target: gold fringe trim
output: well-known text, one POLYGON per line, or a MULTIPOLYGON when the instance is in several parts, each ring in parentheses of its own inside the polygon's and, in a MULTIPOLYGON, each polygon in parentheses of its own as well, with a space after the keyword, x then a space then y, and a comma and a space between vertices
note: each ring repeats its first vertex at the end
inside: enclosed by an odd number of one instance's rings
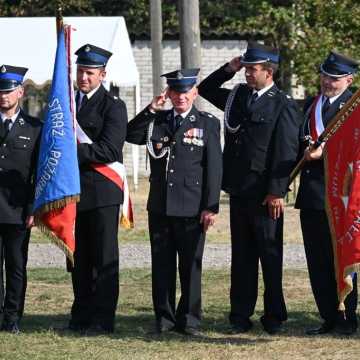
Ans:
POLYGON ((132 222, 126 217, 122 214, 121 215, 120 222, 120 226, 126 229, 130 229, 135 227, 134 226, 133 222, 132 222))
POLYGON ((75 203, 80 201, 80 195, 71 195, 73 196, 68 196, 63 198, 63 199, 56 200, 52 202, 48 203, 44 205, 40 208, 36 210, 36 216, 41 216, 43 213, 62 208, 71 203, 75 203))
POLYGON ((346 285, 344 289, 340 292, 339 297, 339 310, 344 311, 345 311, 345 306, 344 302, 346 298, 350 293, 353 289, 352 273, 356 272, 359 273, 360 271, 360 263, 356 263, 346 267, 344 270, 344 281, 346 285))
POLYGON ((60 251, 61 249, 74 267, 74 257, 73 253, 67 245, 62 241, 52 232, 42 223, 39 219, 35 218, 35 222, 36 226, 40 229, 40 231, 48 237, 50 241, 60 248, 60 251))

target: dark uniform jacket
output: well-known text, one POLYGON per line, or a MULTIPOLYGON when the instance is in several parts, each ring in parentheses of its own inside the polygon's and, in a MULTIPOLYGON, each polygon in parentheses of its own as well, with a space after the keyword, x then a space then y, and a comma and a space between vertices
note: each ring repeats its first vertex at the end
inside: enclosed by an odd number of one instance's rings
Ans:
POLYGON ((218 119, 209 114, 199 111, 193 107, 176 132, 172 133, 173 110, 163 111, 154 114, 146 109, 137 115, 128 125, 127 141, 136 144, 147 144, 150 151, 154 150, 154 155, 159 156, 167 147, 169 151, 163 157, 156 159, 150 154, 151 173, 150 178, 150 189, 147 207, 148 211, 170 216, 187 217, 193 217, 199 215, 202 210, 208 210, 218 213, 221 182, 222 166, 220 138, 220 125, 218 119))
MULTIPOLYGON (((275 85, 249 107, 248 102, 253 90, 245 84, 240 84, 234 98, 229 114, 229 125, 234 128, 240 125, 239 129, 234 134, 225 129, 225 144, 223 156, 224 169, 222 189, 232 195, 242 198, 247 207, 251 204, 257 206, 262 202, 267 194, 283 197, 288 189, 288 177, 295 163, 298 150, 298 136, 301 119, 296 103, 278 89, 275 85)), ((230 89, 221 88, 222 84, 233 77, 235 73, 229 73, 224 70, 226 64, 201 82, 199 86, 199 94, 223 111, 230 95, 230 89)))
POLYGON ((81 191, 80 200, 78 204, 78 211, 87 210, 105 206, 120 204, 123 202, 123 193, 117 185, 107 178, 93 169, 89 164, 104 164, 118 161, 123 163, 122 150, 126 135, 127 115, 125 103, 121 100, 110 95, 102 85, 80 110, 77 115, 77 120, 80 126, 93 142, 92 144, 79 144, 77 149, 80 172, 81 191))
POLYGON ((42 124, 39 119, 29 116, 21 110, 19 114, 6 138, 5 131, 2 121, 0 125, 0 223, 15 224, 23 224, 27 216, 31 214, 34 194, 36 167, 42 124))
MULTIPOLYGON (((300 183, 297 197, 295 207, 299 209, 306 209, 325 210, 325 190, 324 167, 324 163, 322 159, 319 160, 306 162, 301 172, 300 179, 300 183)), ((326 127, 340 109, 352 95, 351 91, 347 90, 333 102, 323 118, 324 127, 326 127)), ((301 158, 307 144, 304 140, 305 136, 310 134, 310 130, 309 126, 311 109, 309 108, 313 105, 315 98, 312 97, 307 100, 304 108, 305 118, 302 126, 300 130, 300 141, 304 142, 301 148, 301 158)))

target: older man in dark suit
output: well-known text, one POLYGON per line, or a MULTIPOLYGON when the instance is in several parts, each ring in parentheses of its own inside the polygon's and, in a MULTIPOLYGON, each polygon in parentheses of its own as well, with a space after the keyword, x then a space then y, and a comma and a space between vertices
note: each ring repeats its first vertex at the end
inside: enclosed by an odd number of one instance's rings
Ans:
POLYGON ((197 110, 193 103, 197 95, 196 80, 199 69, 183 69, 163 75, 167 78, 168 89, 159 96, 155 97, 151 103, 128 124, 127 141, 137 144, 146 144, 150 157, 151 172, 150 179, 150 191, 147 205, 152 259, 152 283, 153 301, 156 320, 156 331, 160 333, 174 329, 189 336, 198 335, 198 329, 201 317, 201 283, 202 261, 206 230, 214 223, 219 204, 222 168, 219 121, 210 114, 197 110), (177 255, 181 289, 181 296, 176 309, 176 281, 177 255), (163 108, 168 97, 173 107, 169 110, 163 110, 163 108))
MULTIPOLYGON (((29 116, 20 108, 19 103, 24 93, 22 82, 27 69, 3 64, 0 68, 0 254, 2 253, 5 261, 6 280, 5 297, 1 290, 0 297, 0 305, 3 309, 3 318, 1 330, 14 333, 19 333, 19 323, 23 314, 26 285, 27 280, 26 270, 30 229, 33 224, 32 207, 34 196, 34 178, 42 125, 39 119, 29 116)), ((1 256, 0 269, 0 288, 3 289, 3 260, 1 256)))
POLYGON ((261 262, 265 287, 264 296, 264 315, 260 318, 265 330, 272 335, 280 330, 282 322, 288 318, 282 290, 283 224, 283 199, 288 189, 288 177, 295 162, 298 149, 298 133, 301 119, 295 102, 287 96, 274 84, 273 77, 278 68, 279 54, 277 50, 251 41, 243 57, 236 57, 203 80, 199 86, 199 94, 225 112, 225 144, 223 156, 224 172, 222 187, 230 196, 230 222, 232 247, 231 288, 230 299, 231 303, 230 322, 234 333, 245 333, 253 326, 250 318, 254 312, 258 290, 258 263, 261 262), (246 84, 239 84, 232 90, 222 88, 223 83, 229 80, 244 67, 245 69, 246 84))
POLYGON ((306 147, 309 139, 316 140, 341 108, 352 95, 348 88, 353 83, 353 74, 358 70, 358 63, 354 60, 332 50, 320 68, 320 93, 315 97, 308 99, 304 107, 305 119, 301 129, 301 137, 304 145, 302 149, 308 161, 302 169, 298 194, 295 206, 300 210, 300 217, 304 244, 312 289, 319 312, 324 321, 321 326, 307 331, 308 335, 319 335, 336 330, 342 334, 350 335, 356 331, 357 327, 356 309, 357 305, 357 283, 355 274, 354 281, 354 289, 348 296, 345 302, 346 308, 346 316, 338 310, 338 302, 332 243, 325 207, 325 191, 324 164, 322 158, 322 144, 317 150, 313 151, 306 147))
POLYGON ((126 135, 127 117, 126 107, 123 101, 110 95, 101 84, 106 75, 105 66, 112 53, 93 45, 87 44, 77 50, 77 80, 78 90, 76 98, 78 124, 92 142, 78 144, 78 159, 80 170, 81 192, 80 202, 77 207, 77 214, 75 234, 76 246, 74 257, 75 266, 72 273, 74 297, 69 328, 76 331, 90 330, 96 332, 109 333, 114 331, 115 314, 119 292, 119 261, 117 236, 118 232, 119 207, 123 200, 123 192, 112 180, 95 170, 93 165, 102 165, 114 162, 122 162, 122 150, 126 135))

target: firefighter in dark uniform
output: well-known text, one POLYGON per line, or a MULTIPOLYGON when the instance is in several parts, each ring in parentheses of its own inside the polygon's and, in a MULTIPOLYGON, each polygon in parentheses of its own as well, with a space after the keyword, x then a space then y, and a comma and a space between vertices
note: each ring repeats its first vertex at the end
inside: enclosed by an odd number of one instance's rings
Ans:
POLYGON ((76 95, 77 113, 77 120, 81 128, 93 142, 78 144, 78 159, 80 171, 81 194, 77 209, 76 227, 75 231, 76 247, 74 257, 75 264, 72 274, 74 297, 69 328, 76 331, 90 330, 94 332, 104 333, 110 333, 114 331, 115 314, 119 293, 119 279, 118 228, 119 208, 123 200, 123 193, 117 185, 107 178, 93 169, 90 164, 104 164, 118 161, 123 162, 122 150, 126 135, 127 115, 126 107, 123 101, 110 95, 105 89, 102 84, 106 74, 105 67, 112 53, 98 47, 88 44, 77 50, 77 85, 79 90, 76 95))
POLYGON ((308 99, 304 107, 305 119, 301 128, 300 137, 303 143, 301 156, 305 152, 307 161, 302 169, 298 194, 295 207, 300 209, 300 217, 304 244, 311 286, 320 315, 324 321, 320 327, 308 330, 306 334, 313 335, 323 334, 335 330, 343 334, 350 335, 356 331, 357 327, 356 311, 357 303, 357 287, 356 274, 354 280, 354 290, 350 293, 345 301, 346 311, 346 320, 338 308, 338 302, 332 243, 325 207, 325 191, 324 164, 322 158, 322 145, 315 151, 311 151, 307 146, 309 138, 318 136, 352 95, 348 88, 352 84, 353 74, 357 71, 358 63, 352 59, 331 51, 326 60, 320 67, 320 86, 321 90, 319 96, 308 99))
POLYGON ((127 141, 137 144, 146 144, 150 157, 151 172, 150 179, 150 189, 147 206, 152 258, 152 284, 153 302, 156 320, 156 331, 160 333, 174 329, 188 335, 197 335, 201 314, 201 282, 202 260, 206 230, 215 222, 215 215, 219 209, 219 202, 222 168, 220 137, 220 125, 218 119, 207 113, 197 110, 193 103, 197 95, 196 80, 198 69, 183 69, 163 75, 167 78, 168 89, 153 100, 151 104, 135 117, 128 125, 127 141), (177 263, 177 254, 179 260, 178 264, 181 288, 181 296, 177 308, 175 302, 177 263), (174 107, 170 110, 162 110, 168 97, 174 107))
POLYGON ((3 260, 5 260, 6 283, 5 294, 1 291, 0 298, 0 305, 3 309, 3 317, 1 330, 15 333, 19 333, 19 323, 23 314, 26 285, 27 281, 26 270, 30 229, 34 222, 32 214, 32 205, 34 197, 34 184, 39 143, 42 125, 40 120, 25 114, 19 106, 19 102, 25 92, 22 86, 23 78, 27 70, 26 68, 3 65, 0 68, 0 248, 3 258, 0 264, 0 288, 3 289, 3 260))
POLYGON ((278 67, 279 55, 277 50, 254 42, 249 42, 245 56, 235 58, 208 76, 199 84, 199 94, 225 112, 225 145, 223 155, 224 169, 222 189, 230 195, 230 222, 232 249, 231 280, 230 300, 231 304, 230 321, 233 333, 247 332, 253 326, 250 317, 253 315, 258 293, 258 264, 260 259, 265 287, 264 296, 264 314, 261 319, 264 330, 271 334, 278 332, 283 321, 288 318, 282 290, 283 226, 283 199, 288 189, 288 177, 294 165, 298 150, 298 134, 301 121, 298 109, 294 101, 279 90, 273 81, 273 76, 278 67), (245 69, 246 84, 239 84, 232 90, 220 87, 244 67, 245 69))

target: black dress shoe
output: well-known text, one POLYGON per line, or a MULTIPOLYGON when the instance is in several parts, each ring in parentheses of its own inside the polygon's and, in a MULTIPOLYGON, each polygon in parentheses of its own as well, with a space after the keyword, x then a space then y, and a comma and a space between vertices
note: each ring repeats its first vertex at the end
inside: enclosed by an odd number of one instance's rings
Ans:
POLYGON ((100 324, 92 324, 91 326, 86 329, 86 334, 89 335, 106 335, 110 334, 114 332, 114 330, 113 326, 111 326, 100 324))
POLYGON ((241 321, 239 321, 231 325, 230 334, 240 334, 248 332, 253 326, 253 324, 249 319, 245 319, 241 321))
POLYGON ((278 319, 274 317, 266 316, 262 316, 260 320, 262 324, 264 329, 268 334, 273 335, 277 334, 281 331, 282 327, 282 322, 278 319))
POLYGON ((334 329, 335 327, 333 323, 325 322, 319 327, 315 328, 306 330, 306 334, 312 336, 320 335, 328 333, 331 333, 334 329))
POLYGON ((196 328, 192 327, 187 327, 185 328, 177 330, 182 334, 193 337, 201 337, 203 336, 201 332, 196 328))
POLYGON ((350 336, 353 334, 357 331, 357 322, 355 322, 343 319, 343 320, 337 322, 337 323, 335 327, 335 332, 341 335, 350 336))
POLYGON ((17 322, 6 322, 6 321, 2 323, 1 330, 2 331, 8 332, 14 334, 19 334, 20 332, 19 326, 17 322))
POLYGON ((165 324, 161 324, 157 323, 155 327, 155 332, 156 334, 160 334, 172 331, 175 329, 175 325, 170 323, 165 324))
POLYGON ((90 324, 88 323, 76 322, 70 321, 68 326, 67 329, 68 330, 81 333, 85 332, 90 326, 90 324))

